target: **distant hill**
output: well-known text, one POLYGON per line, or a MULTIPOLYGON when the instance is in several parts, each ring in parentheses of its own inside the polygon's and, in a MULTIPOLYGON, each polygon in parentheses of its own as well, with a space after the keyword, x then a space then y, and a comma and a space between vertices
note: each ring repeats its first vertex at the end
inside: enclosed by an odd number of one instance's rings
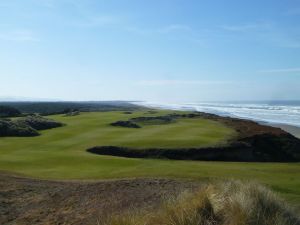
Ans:
POLYGON ((60 99, 43 98, 28 97, 16 96, 15 96, 0 96, 0 102, 26 102, 30 101, 35 102, 52 102, 63 101, 60 99))
POLYGON ((15 108, 23 113, 38 113, 44 115, 57 114, 61 113, 65 113, 76 110, 77 111, 87 112, 94 111, 113 111, 124 110, 129 111, 138 109, 143 107, 141 107, 128 102, 122 101, 117 101, 83 102, 66 102, 62 101, 56 102, 46 102, 22 101, 18 102, 10 101, 12 102, 6 101, 8 102, 0 102, 0 105, 7 106, 15 108))

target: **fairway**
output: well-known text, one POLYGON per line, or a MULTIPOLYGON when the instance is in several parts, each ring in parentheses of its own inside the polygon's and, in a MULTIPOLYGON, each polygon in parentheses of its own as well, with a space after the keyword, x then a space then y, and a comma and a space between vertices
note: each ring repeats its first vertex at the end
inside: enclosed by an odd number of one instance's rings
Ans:
MULTIPOLYGON (((0 138, 0 170, 17 173, 26 176, 47 179, 85 179, 83 180, 140 177, 164 177, 200 179, 205 178, 224 178, 255 179, 269 185, 275 190, 296 203, 300 203, 300 163, 236 163, 214 162, 186 161, 143 159, 134 159, 106 156, 101 156, 88 153, 86 149, 94 146, 105 145, 111 145, 141 148, 146 147, 205 147, 226 144, 228 140, 236 135, 235 131, 218 122, 202 119, 180 119, 173 123, 158 125, 146 125, 139 129, 109 126, 109 124, 118 120, 126 120, 130 118, 141 116, 153 116, 144 111, 137 111, 132 114, 125 114, 121 112, 104 112, 86 113, 76 116, 66 117, 62 115, 50 116, 55 120, 65 123, 65 127, 42 131, 42 135, 37 137, 13 138, 0 138)), ((170 111, 161 111, 154 116, 170 113, 170 111)))

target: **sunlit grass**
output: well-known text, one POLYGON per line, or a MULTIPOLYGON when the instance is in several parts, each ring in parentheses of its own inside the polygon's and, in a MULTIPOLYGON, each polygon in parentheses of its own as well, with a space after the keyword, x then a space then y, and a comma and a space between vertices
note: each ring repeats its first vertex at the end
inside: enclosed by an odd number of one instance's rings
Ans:
MULTIPOLYGON (((94 146, 101 145, 142 146, 152 147, 167 146, 171 147, 178 146, 204 146, 225 143, 227 139, 234 135, 234 131, 216 122, 204 120, 182 120, 177 123, 158 125, 150 125, 140 129, 112 127, 108 123, 118 120, 126 120, 132 117, 145 116, 144 111, 138 111, 131 114, 125 114, 121 112, 81 113, 81 115, 72 117, 65 117, 61 115, 51 116, 51 118, 66 123, 65 127, 42 131, 42 136, 26 138, 0 138, 0 170, 12 172, 27 176, 48 179, 101 179, 143 177, 163 177, 197 179, 231 178, 246 179, 254 179, 268 185, 296 204, 300 203, 300 163, 246 163, 186 161, 143 159, 133 159, 89 154, 86 149, 94 146)), ((157 115, 169 113, 168 111, 160 111, 157 115)))

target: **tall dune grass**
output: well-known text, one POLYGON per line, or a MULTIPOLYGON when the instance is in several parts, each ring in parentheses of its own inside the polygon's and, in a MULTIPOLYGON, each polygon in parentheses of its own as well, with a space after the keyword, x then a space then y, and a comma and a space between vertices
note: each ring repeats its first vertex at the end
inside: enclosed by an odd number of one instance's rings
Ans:
POLYGON ((101 221, 100 225, 300 225, 300 220, 296 212, 295 212, 272 192, 264 186, 254 183, 245 183, 237 181, 229 181, 227 182, 209 184, 194 193, 183 193, 178 199, 169 200, 159 209, 154 212, 140 213, 136 213, 132 212, 125 215, 114 215, 105 221, 101 221))

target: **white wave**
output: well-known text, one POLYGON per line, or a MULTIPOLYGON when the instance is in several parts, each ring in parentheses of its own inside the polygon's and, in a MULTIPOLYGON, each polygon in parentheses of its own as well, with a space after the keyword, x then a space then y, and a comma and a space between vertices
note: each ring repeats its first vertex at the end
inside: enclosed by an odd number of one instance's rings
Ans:
POLYGON ((191 103, 177 104, 167 103, 145 102, 139 102, 138 104, 145 106, 156 108, 178 110, 199 111, 217 114, 218 115, 250 119, 258 121, 262 121, 266 122, 292 125, 300 127, 300 105, 291 105, 272 105, 264 103, 249 104, 237 103, 191 103))

